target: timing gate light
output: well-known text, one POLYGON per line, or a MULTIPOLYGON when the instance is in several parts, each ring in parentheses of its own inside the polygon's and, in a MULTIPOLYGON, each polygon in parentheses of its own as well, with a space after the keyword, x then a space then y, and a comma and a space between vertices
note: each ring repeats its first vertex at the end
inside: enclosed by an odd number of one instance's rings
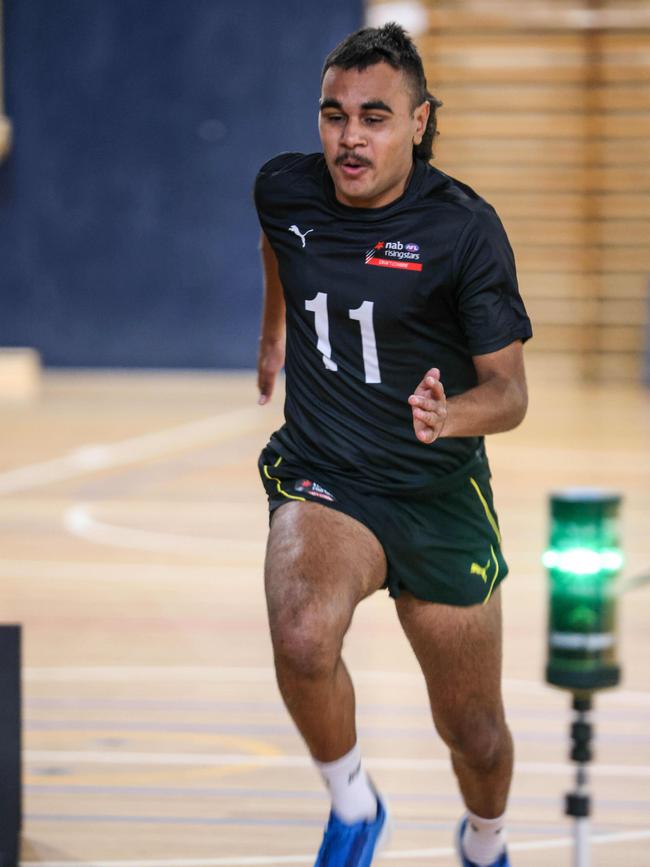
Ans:
POLYGON ((619 545, 618 513, 621 500, 620 495, 591 489, 571 489, 550 495, 551 522, 549 547, 542 559, 550 578, 547 679, 550 684, 582 693, 616 685, 620 678, 620 669, 616 661, 616 579, 623 565, 623 555, 619 545))

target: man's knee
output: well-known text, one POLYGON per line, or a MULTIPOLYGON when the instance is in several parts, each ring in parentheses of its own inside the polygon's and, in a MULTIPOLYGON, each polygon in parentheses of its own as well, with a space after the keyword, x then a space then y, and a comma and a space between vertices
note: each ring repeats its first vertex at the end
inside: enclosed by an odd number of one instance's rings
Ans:
POLYGON ((331 673, 337 665, 340 655, 345 627, 345 618, 331 610, 330 606, 315 599, 307 600, 295 600, 284 609, 276 612, 271 621, 271 633, 278 676, 287 675, 318 679, 331 673))
POLYGON ((468 710, 452 720, 436 723, 437 730, 452 752, 472 767, 488 772, 498 765, 511 748, 510 734, 502 713, 484 710, 468 710))
POLYGON ((294 556, 284 557, 273 564, 267 563, 266 592, 270 629, 278 675, 297 676, 316 678, 326 676, 335 668, 339 658, 344 636, 352 616, 353 604, 344 595, 332 593, 332 588, 310 569, 300 556, 300 546, 294 546, 294 556))
MULTIPOLYGON (((346 571, 344 579, 331 557, 332 543, 324 547, 323 539, 309 522, 324 515, 305 509, 292 509, 290 504, 280 509, 281 522, 275 523, 270 537, 265 567, 265 587, 270 628, 278 676, 325 677, 334 670, 339 660, 343 639, 351 620, 360 592, 346 571)), ((325 519, 332 517, 326 512, 325 519)))

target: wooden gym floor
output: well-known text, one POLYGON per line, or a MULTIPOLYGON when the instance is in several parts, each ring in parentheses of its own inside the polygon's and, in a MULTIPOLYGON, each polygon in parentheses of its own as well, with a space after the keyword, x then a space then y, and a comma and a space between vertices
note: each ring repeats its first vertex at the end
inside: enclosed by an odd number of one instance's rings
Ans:
MULTIPOLYGON (((328 808, 323 789, 283 708, 274 682, 261 582, 267 516, 263 493, 256 476, 256 458, 268 432, 281 421, 281 399, 258 409, 252 375, 47 373, 40 401, 0 406, 0 602, 3 621, 24 624, 24 772, 25 818, 22 865, 199 866, 312 864, 328 808)), ((531 367, 531 408, 522 429, 490 439, 495 491, 511 573, 505 584, 505 693, 518 754, 508 834, 516 867, 569 866, 571 824, 562 815, 561 798, 572 786, 572 770, 567 761, 569 695, 543 685, 546 577, 539 561, 546 539, 546 494, 552 488, 582 484, 615 488, 625 495, 623 526, 628 576, 650 571, 650 394, 632 386, 575 386, 536 361, 531 367)), ((392 805, 397 825, 385 863, 455 865, 450 838, 461 808, 443 747, 430 726, 424 688, 387 596, 381 594, 361 605, 344 649, 357 685, 360 738, 369 769, 392 805)), ((597 759, 591 780, 595 799, 593 864, 597 867, 641 867, 650 863, 650 585, 623 596, 620 606, 622 687, 596 696, 597 759)))

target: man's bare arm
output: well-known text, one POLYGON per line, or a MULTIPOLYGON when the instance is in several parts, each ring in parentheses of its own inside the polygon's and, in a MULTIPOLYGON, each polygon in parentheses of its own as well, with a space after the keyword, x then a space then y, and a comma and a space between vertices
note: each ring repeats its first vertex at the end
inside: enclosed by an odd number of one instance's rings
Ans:
POLYGON ((257 365, 259 397, 258 403, 263 405, 271 399, 276 377, 284 364, 285 352, 285 303, 276 256, 265 234, 262 232, 260 242, 264 279, 264 299, 257 365))
POLYGON ((521 341, 516 341, 496 352, 473 357, 478 384, 468 392, 446 399, 439 369, 429 369, 409 400, 413 414, 413 422, 416 435, 422 443, 431 443, 439 437, 455 437, 478 436, 506 431, 518 426, 525 416, 528 401, 523 356, 523 347, 521 341))

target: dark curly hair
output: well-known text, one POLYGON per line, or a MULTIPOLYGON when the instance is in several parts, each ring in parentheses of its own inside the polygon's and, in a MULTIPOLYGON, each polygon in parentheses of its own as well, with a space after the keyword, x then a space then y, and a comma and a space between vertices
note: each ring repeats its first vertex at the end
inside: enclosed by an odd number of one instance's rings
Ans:
POLYGON ((443 104, 428 91, 421 58, 412 40, 402 27, 396 23, 392 22, 378 28, 365 28, 348 35, 325 59, 321 76, 321 85, 328 68, 335 66, 346 70, 355 69, 361 71, 379 62, 385 62, 395 69, 402 70, 410 82, 412 94, 412 111, 425 101, 429 101, 430 111, 427 126, 421 143, 413 148, 414 156, 429 161, 433 155, 433 142, 437 134, 437 109, 443 104))

